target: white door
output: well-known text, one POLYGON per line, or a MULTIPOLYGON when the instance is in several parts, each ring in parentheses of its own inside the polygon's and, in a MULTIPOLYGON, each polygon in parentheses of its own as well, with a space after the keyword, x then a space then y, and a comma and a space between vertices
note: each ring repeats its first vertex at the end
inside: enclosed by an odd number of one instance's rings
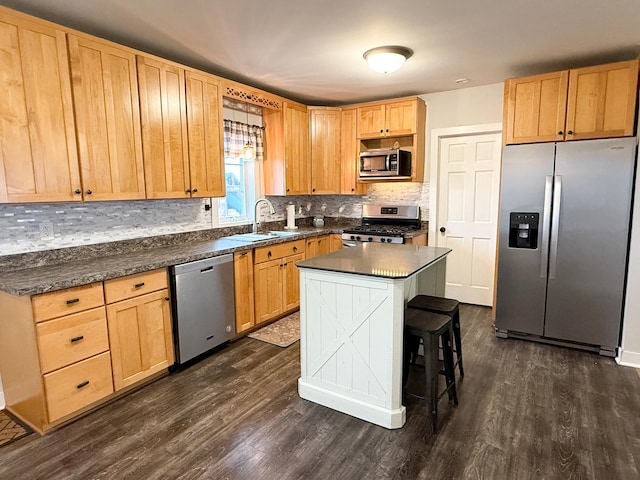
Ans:
POLYGON ((436 231, 437 245, 453 248, 447 259, 446 283, 445 296, 465 303, 492 306, 493 302, 500 172, 501 133, 490 133, 440 138, 439 158, 438 209, 436 231))

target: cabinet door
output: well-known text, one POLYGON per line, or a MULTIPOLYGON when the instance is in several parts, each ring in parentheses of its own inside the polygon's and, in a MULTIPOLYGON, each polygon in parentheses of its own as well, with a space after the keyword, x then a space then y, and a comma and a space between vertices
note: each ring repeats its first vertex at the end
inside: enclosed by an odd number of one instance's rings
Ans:
POLYGON ((505 144, 531 143, 564 140, 565 113, 568 83, 568 72, 565 71, 507 80, 505 84, 505 93, 504 132, 505 144))
POLYGON ((68 60, 65 33, 48 25, 27 20, 18 15, 12 15, 3 10, 0 14, 0 86, 0 202, 40 202, 81 200, 81 186, 77 155, 68 60))
POLYGON ((305 259, 305 254, 300 254, 296 255, 290 256, 282 260, 283 291, 283 311, 288 311, 300 306, 300 290, 299 271, 296 262, 301 261, 305 259))
POLYGON ((366 188, 365 184, 357 183, 358 156, 357 135, 357 109, 346 109, 341 111, 341 130, 340 137, 341 143, 340 147, 341 167, 341 179, 340 194, 362 194, 366 193, 366 188))
POLYGON ((192 197, 220 197, 225 196, 223 136, 222 99, 218 82, 214 77, 196 72, 186 71, 186 93, 188 124, 190 179, 192 197))
POLYGON ((341 127, 341 111, 337 108, 310 109, 311 150, 312 188, 312 194, 339 194, 341 189, 341 180, 339 174, 341 167, 340 143, 341 127))
POLYGON ((143 199, 145 195, 137 77, 135 55, 125 50, 103 43, 69 34, 69 48, 77 132, 84 200, 120 200, 143 199))
POLYGON ((418 100, 410 100, 398 102, 390 103, 385 106, 385 136, 393 136, 410 135, 416 133, 417 118, 416 105, 418 100))
POLYGON ((313 238, 307 240, 306 251, 306 258, 308 259, 312 258, 316 256, 322 255, 330 252, 330 235, 324 235, 319 237, 313 238))
POLYGON ((342 238, 341 234, 331 234, 330 243, 330 252, 333 252, 339 250, 343 247, 342 238))
POLYGON ((177 67, 138 55, 137 60, 138 70, 145 179, 147 198, 189 198, 191 193, 189 174, 184 70, 177 67))
POLYGON ((236 334, 253 327, 255 325, 254 308, 254 288, 253 255, 252 250, 234 254, 234 274, 235 298, 236 334))
POLYGON ((384 136, 385 122, 385 105, 375 105, 362 107, 357 109, 357 134, 358 138, 377 138, 384 136))
POLYGON ((168 291, 166 289, 106 306, 115 390, 119 390, 167 368, 172 365, 174 360, 171 327, 171 318, 168 291))
POLYGON ((257 324, 270 319, 279 314, 283 311, 282 294, 283 289, 282 276, 282 260, 278 259, 257 264, 254 267, 255 315, 255 322, 257 324))
POLYGON ((285 171, 286 195, 293 195, 307 194, 311 193, 311 172, 309 166, 309 120, 307 108, 287 103, 283 106, 284 110, 284 127, 285 171))
POLYGON ((636 104, 638 73, 638 60, 570 70, 569 75, 569 89, 567 109, 566 134, 567 140, 629 136, 633 136, 636 104))

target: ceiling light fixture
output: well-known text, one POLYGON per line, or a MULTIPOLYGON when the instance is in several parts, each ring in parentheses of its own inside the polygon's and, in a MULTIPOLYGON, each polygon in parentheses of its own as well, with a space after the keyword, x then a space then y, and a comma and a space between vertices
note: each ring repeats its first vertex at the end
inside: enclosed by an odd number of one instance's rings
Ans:
POLYGON ((391 73, 400 69, 406 60, 413 55, 413 51, 408 48, 400 46, 384 46, 374 48, 367 51, 363 54, 363 58, 367 61, 370 67, 375 71, 379 73, 391 73))

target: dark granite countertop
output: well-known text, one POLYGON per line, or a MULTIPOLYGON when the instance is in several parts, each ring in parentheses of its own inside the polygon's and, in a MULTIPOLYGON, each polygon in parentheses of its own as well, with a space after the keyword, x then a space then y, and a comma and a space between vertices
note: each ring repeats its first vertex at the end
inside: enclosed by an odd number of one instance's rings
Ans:
POLYGON ((13 295, 24 296, 48 292, 110 279, 152 270, 263 246, 334 233, 342 233, 342 228, 311 228, 296 229, 296 235, 285 237, 279 237, 257 242, 247 242, 232 240, 225 237, 157 247, 150 246, 142 250, 122 251, 116 254, 87 258, 82 256, 66 258, 63 263, 53 264, 0 272, 0 290, 13 295))
POLYGON ((398 244, 361 243, 354 247, 344 248, 329 254, 295 263, 300 268, 305 268, 385 278, 406 278, 416 273, 434 263, 452 251, 448 248, 419 246, 398 244))

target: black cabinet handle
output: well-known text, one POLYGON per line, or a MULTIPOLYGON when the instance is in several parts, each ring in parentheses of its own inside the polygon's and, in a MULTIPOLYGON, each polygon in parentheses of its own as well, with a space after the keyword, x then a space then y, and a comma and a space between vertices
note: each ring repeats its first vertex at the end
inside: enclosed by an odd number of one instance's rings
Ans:
POLYGON ((135 283, 134 288, 140 288, 145 285, 145 282, 141 282, 136 284, 135 283))
POLYGON ((78 298, 73 298, 75 299, 70 299, 66 301, 66 304, 69 305, 76 303, 77 303, 81 300, 78 298))
POLYGON ((298 250, 296 246, 294 246, 293 249, 294 252, 298 252, 296 251, 298 250))
POLYGON ((80 194, 82 193, 81 189, 77 189, 73 192, 76 194, 80 194))
POLYGON ((312 192, 315 192, 317 190, 314 188, 313 187, 312 192))
POLYGON ((567 133, 568 135, 572 135, 573 133, 573 131, 572 130, 568 130, 567 133))
POLYGON ((389 131, 389 129, 386 129, 387 134, 389 131))
POLYGON ((288 188, 285 190, 288 192, 291 190, 288 188))
POLYGON ((92 193, 92 189, 91 191, 90 189, 86 191, 87 196, 88 195, 91 195, 92 193))
POLYGON ((171 298, 167 296, 163 298, 166 300, 164 301, 169 301, 170 299, 171 298))
POLYGON ((445 233, 446 232, 446 228, 443 226, 444 227, 440 227, 439 231, 442 233, 445 233))
POLYGON ((268 251, 268 258, 271 258, 272 254, 271 251, 268 251))
POLYGON ((186 191, 185 189, 185 193, 189 194, 190 192, 191 194, 191 189, 187 189, 186 191))
POLYGON ((80 389, 88 385, 89 385, 90 382, 89 381, 85 381, 83 382, 82 382, 75 387, 78 389, 80 389))
POLYGON ((196 189, 195 187, 192 191, 192 193, 197 193, 198 191, 197 187, 196 189))
POLYGON ((558 131, 558 135, 562 135, 563 133, 563 131, 558 131))
POLYGON ((79 335, 81 336, 74 337, 70 339, 71 344, 72 343, 75 343, 79 341, 84 339, 84 337, 83 335, 79 335))

